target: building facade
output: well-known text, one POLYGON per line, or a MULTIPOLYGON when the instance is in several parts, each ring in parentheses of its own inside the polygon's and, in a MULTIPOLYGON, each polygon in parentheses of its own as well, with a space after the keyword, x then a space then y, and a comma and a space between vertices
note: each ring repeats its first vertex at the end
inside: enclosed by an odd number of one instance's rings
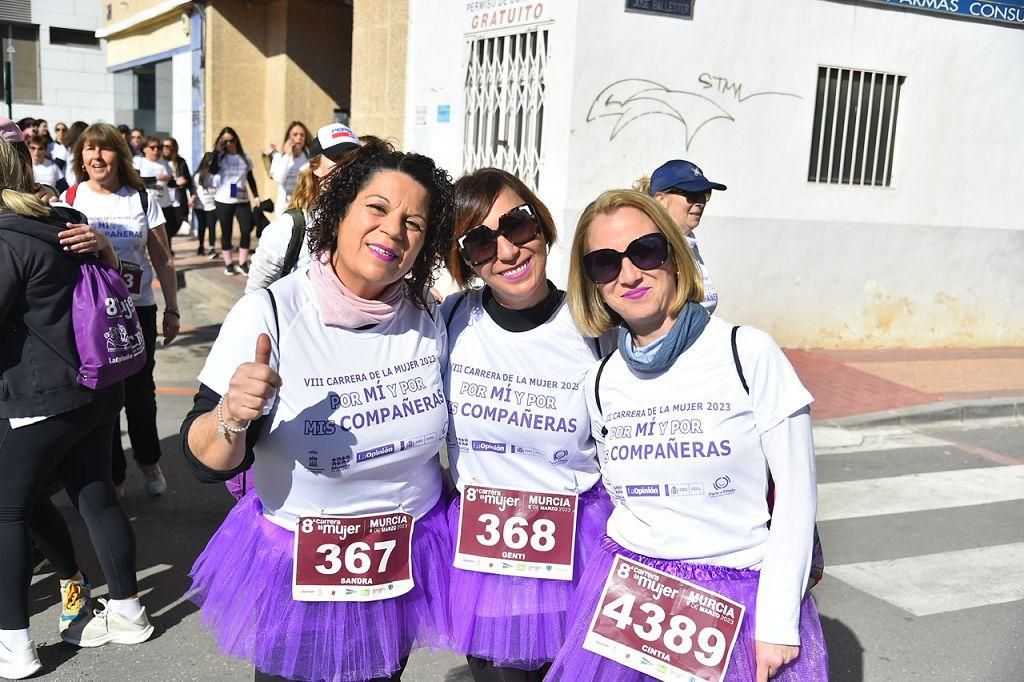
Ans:
MULTIPOLYGON (((536 188, 557 218, 562 237, 549 261, 557 281, 564 282, 572 230, 585 205, 606 188, 627 187, 669 158, 689 158, 730 189, 714 194, 696 235, 721 298, 718 313, 730 321, 764 327, 784 345, 833 348, 1024 346, 1024 270, 1018 263, 1024 250, 1024 215, 1009 199, 1017 194, 1018 114, 1024 104, 1024 72, 1006 66, 1024 63, 1024 12, 1020 2, 801 0, 761 3, 732 0, 665 2, 658 0, 409 0, 402 138, 405 147, 432 155, 455 174, 490 164, 510 169, 536 188)), ((387 118, 357 91, 353 103, 353 121, 387 118)), ((374 47, 356 27, 354 64, 358 70, 374 47)))
MULTIPOLYGON (((0 3, 0 58, 10 62, 12 101, 11 117, 15 120, 25 117, 43 118, 49 122, 51 131, 56 122, 61 121, 69 124, 75 120, 111 119, 114 111, 113 80, 106 70, 105 43, 94 35, 102 23, 100 3, 77 0, 6 0, 0 3)), ((5 86, 5 68, 0 74, 0 84, 5 86)), ((5 106, 2 112, 5 117, 8 113, 5 106)))
POLYGON ((248 155, 254 159, 262 197, 273 197, 276 193, 259 160, 259 153, 273 143, 281 147, 288 124, 297 119, 313 129, 348 115, 351 66, 352 5, 350 0, 132 0, 117 2, 103 0, 105 23, 99 35, 108 41, 108 68, 115 80, 117 120, 153 133, 177 138, 181 155, 195 167, 204 152, 211 149, 220 130, 227 125, 236 130, 248 155))

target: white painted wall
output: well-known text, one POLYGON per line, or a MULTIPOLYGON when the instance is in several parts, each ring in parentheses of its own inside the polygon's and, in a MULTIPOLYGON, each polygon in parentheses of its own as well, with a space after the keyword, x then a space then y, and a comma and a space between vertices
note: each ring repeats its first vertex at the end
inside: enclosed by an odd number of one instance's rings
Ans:
MULTIPOLYGON (((559 219, 565 245, 581 209, 605 188, 625 186, 670 158, 690 158, 730 190, 716 193, 697 236, 722 299, 717 313, 735 322, 764 327, 785 345, 835 347, 1024 345, 1024 214, 1015 204, 1020 190, 1018 117, 1024 103, 1024 30, 863 3, 822 0, 781 0, 769 3, 734 0, 697 1, 693 20, 627 13, 621 0, 548 0, 544 5, 560 17, 553 30, 540 195, 559 219), (819 64, 905 74, 895 140, 892 188, 870 188, 807 183, 817 72, 819 64), (623 79, 649 79, 672 90, 696 92, 714 101, 703 106, 682 105, 690 134, 680 121, 665 115, 647 115, 613 133, 614 111, 595 102, 607 86, 623 79), (733 88, 702 87, 701 74, 727 79, 733 88), (715 106, 733 118, 709 120, 715 106), (794 95, 746 97, 766 90, 794 95)), ((411 1, 409 90, 410 122, 417 97, 440 87, 459 93, 464 78, 461 51, 466 3, 411 1)), ((409 127, 406 140, 439 159, 461 159, 461 137, 409 127)), ((557 282, 564 279, 566 252, 556 247, 550 266, 557 282)))
POLYGON ((75 47, 49 44, 49 30, 51 26, 93 31, 102 26, 102 3, 95 0, 32 0, 32 22, 39 25, 40 75, 41 104, 13 104, 14 120, 27 116, 46 119, 52 129, 56 122, 63 121, 69 124, 77 119, 89 122, 102 119, 112 121, 114 114, 113 79, 106 71, 105 41, 98 47, 75 47))
POLYGON ((192 145, 192 119, 192 53, 187 51, 178 53, 172 56, 171 61, 172 82, 171 91, 172 99, 171 134, 179 144, 179 156, 185 159, 189 164, 191 170, 193 154, 192 145))

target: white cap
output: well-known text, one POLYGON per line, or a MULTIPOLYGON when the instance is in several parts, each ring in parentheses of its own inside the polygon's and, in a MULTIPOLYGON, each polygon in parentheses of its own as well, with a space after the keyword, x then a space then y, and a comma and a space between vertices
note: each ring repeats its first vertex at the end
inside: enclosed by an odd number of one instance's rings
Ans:
POLYGON ((310 157, 322 154, 335 161, 340 157, 341 153, 347 149, 360 146, 359 137, 348 127, 339 123, 333 123, 322 127, 318 131, 316 137, 310 144, 310 157))

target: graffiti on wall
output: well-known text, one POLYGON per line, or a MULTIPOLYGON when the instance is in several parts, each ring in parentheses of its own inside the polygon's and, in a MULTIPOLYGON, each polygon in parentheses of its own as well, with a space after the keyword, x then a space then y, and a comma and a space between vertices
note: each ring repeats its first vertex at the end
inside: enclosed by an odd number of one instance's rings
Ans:
POLYGON ((744 84, 725 77, 704 72, 697 77, 698 86, 691 89, 672 89, 653 80, 632 78, 615 81, 601 90, 593 101, 586 118, 588 124, 605 117, 614 119, 608 140, 613 139, 629 125, 648 116, 667 116, 681 122, 685 132, 685 146, 687 150, 702 129, 715 120, 735 122, 744 102, 756 97, 775 96, 803 99, 800 95, 778 91, 743 92, 744 84))

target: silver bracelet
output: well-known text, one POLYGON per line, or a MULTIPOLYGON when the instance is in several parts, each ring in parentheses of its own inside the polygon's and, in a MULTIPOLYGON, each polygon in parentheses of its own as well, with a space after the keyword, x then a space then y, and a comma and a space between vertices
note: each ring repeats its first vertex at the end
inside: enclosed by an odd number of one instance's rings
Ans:
POLYGON ((222 436, 227 440, 229 440, 229 434, 237 434, 245 432, 248 428, 248 424, 242 427, 234 427, 226 423, 223 417, 222 409, 225 396, 222 396, 219 400, 216 409, 216 414, 219 424, 217 431, 218 435, 222 436))

